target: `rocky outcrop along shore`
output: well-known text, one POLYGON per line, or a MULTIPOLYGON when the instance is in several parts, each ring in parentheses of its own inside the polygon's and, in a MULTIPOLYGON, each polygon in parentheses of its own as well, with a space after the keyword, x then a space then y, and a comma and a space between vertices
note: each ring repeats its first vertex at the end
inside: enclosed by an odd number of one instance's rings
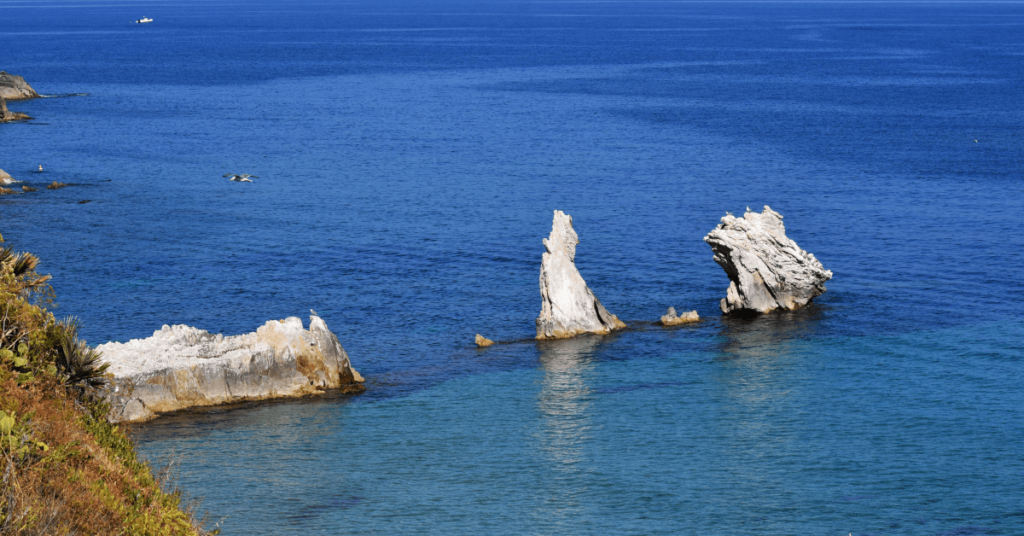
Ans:
POLYGON ((242 401, 304 396, 327 389, 340 388, 353 392, 363 391, 362 378, 351 366, 348 356, 336 337, 319 316, 311 316, 308 330, 303 329, 302 321, 296 317, 269 321, 252 333, 227 337, 184 325, 164 326, 151 337, 122 343, 113 342, 97 346, 115 379, 106 394, 112 405, 111 418, 117 421, 145 421, 161 413, 192 407, 217 405, 242 401))
POLYGON ((0 96, 0 123, 6 122, 17 121, 32 119, 31 117, 23 113, 11 111, 7 108, 6 100, 0 96))
POLYGON ((549 339, 566 338, 585 333, 607 334, 613 330, 625 328, 625 324, 605 309, 585 282, 574 264, 576 245, 580 242, 572 224, 572 218, 561 211, 555 210, 551 235, 543 241, 546 251, 543 255, 540 276, 540 291, 542 299, 542 309, 536 321, 537 339, 549 339))
POLYGON ((21 76, 10 75, 4 71, 0 71, 0 99, 9 100, 24 100, 36 98, 40 96, 21 76))
POLYGON ((726 297, 719 303, 724 314, 765 313, 778 309, 792 310, 802 307, 827 290, 823 283, 832 278, 832 272, 824 268, 814 255, 802 249, 792 240, 786 237, 781 215, 766 206, 760 214, 749 210, 740 218, 728 214, 721 219, 721 223, 704 238, 714 251, 714 259, 726 272, 731 282, 726 297))
POLYGON ((12 176, 5 172, 4 170, 0 169, 0 185, 5 185, 14 183, 15 181, 12 176))

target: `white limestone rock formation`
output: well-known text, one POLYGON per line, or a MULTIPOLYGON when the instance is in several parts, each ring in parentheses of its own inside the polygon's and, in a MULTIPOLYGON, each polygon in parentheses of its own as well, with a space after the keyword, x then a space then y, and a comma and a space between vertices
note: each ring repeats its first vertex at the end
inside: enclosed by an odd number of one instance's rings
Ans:
POLYGON ((824 268, 814 255, 801 249, 794 241, 786 237, 781 215, 765 206, 761 214, 748 210, 741 219, 727 213, 718 226, 704 238, 714 251, 714 259, 726 272, 731 282, 725 299, 721 300, 722 313, 765 313, 778 309, 794 310, 805 305, 826 291, 824 284, 834 274, 824 268))
POLYGON ((540 275, 540 291, 542 298, 542 309, 536 321, 537 339, 548 339, 567 338, 586 333, 606 334, 614 330, 627 327, 617 317, 606 310, 588 287, 574 264, 576 246, 579 242, 578 237, 572 226, 572 217, 556 209, 554 213, 552 233, 543 242, 547 251, 543 254, 540 275))
POLYGON ((310 330, 306 331, 298 317, 269 321, 254 333, 227 337, 184 325, 164 326, 151 337, 123 343, 113 342, 97 346, 115 379, 106 394, 112 405, 111 419, 117 421, 141 421, 153 418, 156 414, 191 407, 216 405, 251 400, 302 396, 331 388, 342 388, 353 393, 362 391, 362 377, 351 366, 348 356, 336 337, 318 316, 310 316, 310 330))

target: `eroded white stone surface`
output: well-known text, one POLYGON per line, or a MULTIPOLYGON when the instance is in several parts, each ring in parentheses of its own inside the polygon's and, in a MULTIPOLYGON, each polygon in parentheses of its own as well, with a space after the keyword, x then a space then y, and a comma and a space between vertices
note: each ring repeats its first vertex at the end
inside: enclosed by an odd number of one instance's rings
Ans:
POLYGON ((542 299, 542 309, 536 323, 537 339, 567 338, 584 333, 606 334, 613 330, 627 327, 617 317, 606 310, 585 282, 574 264, 576 246, 579 242, 578 237, 572 226, 572 217, 556 209, 553 219, 553 226, 550 236, 543 241, 546 251, 543 255, 540 276, 540 291, 542 299))
POLYGON ((729 214, 721 219, 721 223, 704 238, 714 251, 714 259, 726 272, 731 282, 726 297, 719 303, 724 314, 746 312, 765 313, 778 309, 798 309, 826 291, 824 283, 832 278, 832 272, 824 268, 814 255, 802 249, 792 240, 786 237, 781 215, 766 206, 760 214, 749 210, 740 218, 729 214))
POLYGON ((296 317, 268 322, 252 333, 227 337, 184 325, 164 326, 151 337, 122 343, 113 342, 97 346, 115 379, 108 396, 114 407, 112 415, 115 420, 130 421, 146 420, 158 413, 196 406, 207 406, 249 400, 300 396, 329 388, 352 386, 352 390, 361 390, 362 377, 352 368, 347 354, 336 337, 319 316, 310 316, 310 330, 303 329, 302 321, 296 317))

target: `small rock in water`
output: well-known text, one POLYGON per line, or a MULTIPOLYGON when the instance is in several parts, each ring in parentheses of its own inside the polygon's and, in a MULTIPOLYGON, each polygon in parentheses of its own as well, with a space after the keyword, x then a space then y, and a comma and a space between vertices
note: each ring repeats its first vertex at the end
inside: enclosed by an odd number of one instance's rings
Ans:
POLYGON ((585 282, 574 264, 576 246, 579 242, 578 237, 572 226, 572 217, 556 209, 553 219, 553 226, 550 236, 543 241, 546 251, 543 255, 540 276, 540 290, 542 298, 542 310, 536 321, 537 339, 569 338, 584 333, 608 334, 613 330, 626 328, 625 324, 606 310, 585 282))
POLYGON ((672 326, 688 323, 699 322, 699 316, 696 310, 686 312, 679 316, 678 317, 674 307, 669 307, 666 314, 660 318, 660 323, 664 326, 672 326))
POLYGON ((798 309, 826 291, 824 283, 832 278, 832 272, 824 268, 814 255, 802 249, 792 240, 786 237, 781 215, 766 206, 760 214, 748 210, 741 219, 729 214, 721 219, 721 223, 704 238, 714 251, 714 259, 726 272, 731 281, 726 297, 720 304, 723 313, 765 313, 778 309, 798 309))
POLYGON ((493 345, 495 342, 479 334, 476 334, 475 339, 475 344, 480 347, 485 347, 493 345))
POLYGON ((78 204, 84 204, 89 203, 93 200, 81 200, 83 201, 79 201, 78 204))

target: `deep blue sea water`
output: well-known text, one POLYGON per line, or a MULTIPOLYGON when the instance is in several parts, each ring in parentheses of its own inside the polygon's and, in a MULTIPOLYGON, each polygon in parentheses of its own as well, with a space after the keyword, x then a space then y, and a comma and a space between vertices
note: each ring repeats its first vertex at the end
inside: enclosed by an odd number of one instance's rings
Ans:
POLYGON ((90 343, 146 337, 163 324, 184 323, 227 334, 249 332, 269 319, 320 312, 368 381, 368 393, 175 414, 134 428, 142 455, 157 463, 178 459, 178 484, 220 523, 224 534, 524 534, 919 535, 1024 534, 1024 107, 1024 3, 461 1, 300 2, 0 0, 0 69, 23 76, 49 98, 11 104, 35 122, 0 125, 0 168, 36 187, 57 179, 71 188, 0 198, 0 231, 10 245, 37 253, 53 277, 61 314, 81 316, 90 343), (725 215, 767 205, 784 214, 788 234, 835 273, 826 293, 808 310, 750 320, 722 319, 716 307, 729 282, 701 239, 725 215), (474 349, 475 332, 500 340, 529 339, 540 304, 537 271, 554 208, 571 214, 581 239, 576 264, 607 308, 635 327, 617 335, 474 349), (669 306, 700 311, 702 324, 667 330, 651 325, 669 306), (226 172, 258 174, 254 184, 229 183, 226 172))

